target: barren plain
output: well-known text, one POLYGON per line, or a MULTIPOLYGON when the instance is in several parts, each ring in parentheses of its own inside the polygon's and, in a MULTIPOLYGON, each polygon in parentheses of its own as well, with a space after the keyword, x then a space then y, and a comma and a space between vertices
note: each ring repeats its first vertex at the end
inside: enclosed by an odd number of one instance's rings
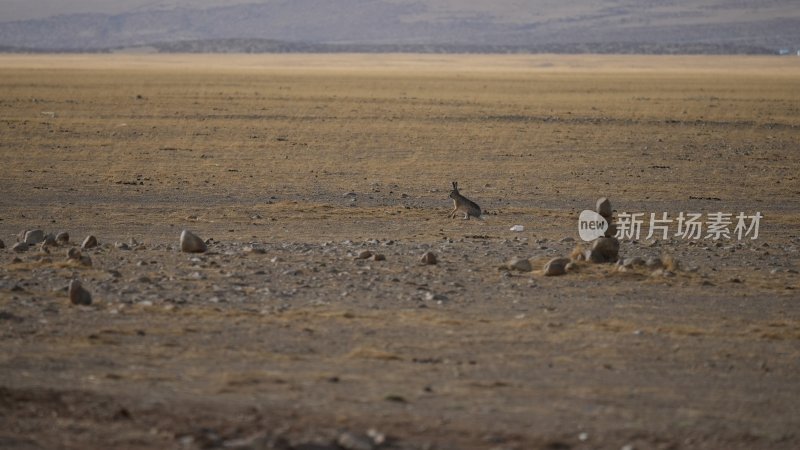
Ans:
POLYGON ((181 55, 2 55, 0 63, 0 275, 0 447, 18 449, 184 448, 295 449, 791 449, 800 447, 800 303, 797 256, 800 239, 800 57, 705 57, 354 55, 187 56, 181 55), (622 239, 622 257, 671 257, 679 263, 674 270, 619 270, 615 264, 586 264, 561 277, 544 277, 540 269, 549 258, 569 255, 579 240, 577 215, 607 195, 616 213, 701 213, 762 214, 758 238, 730 236, 693 238, 661 236, 622 239), (20 231, 69 232, 71 244, 12 252, 20 231), (451 181, 485 210, 485 220, 449 219, 451 181), (180 253, 177 239, 186 228, 209 240, 206 254, 180 253), (93 294, 91 306, 71 305, 65 287, 75 277, 93 294), (91 233, 101 244, 83 252, 91 266, 67 260, 66 253, 91 233), (511 272, 497 268, 511 257, 531 258, 533 272, 511 272), (438 265, 422 265, 418 259, 427 250, 437 254, 438 265), (356 259, 364 249, 384 255, 386 260, 356 259))

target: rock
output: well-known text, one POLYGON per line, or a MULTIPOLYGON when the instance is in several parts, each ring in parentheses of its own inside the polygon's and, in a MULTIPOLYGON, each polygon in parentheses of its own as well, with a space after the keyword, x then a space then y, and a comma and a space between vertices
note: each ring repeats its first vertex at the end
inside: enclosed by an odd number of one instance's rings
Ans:
POLYGON ((114 246, 118 249, 123 250, 130 250, 131 247, 126 243, 122 242, 115 242, 114 246))
POLYGON ((428 251, 428 252, 424 253, 421 258, 420 260, 422 264, 429 265, 434 265, 438 263, 436 255, 432 252, 428 251))
POLYGON ((30 245, 34 245, 44 241, 45 235, 43 231, 39 229, 29 230, 25 231, 22 241, 30 245))
POLYGON ((187 230, 183 230, 180 236, 180 244, 182 252, 193 253, 202 253, 206 251, 207 247, 204 241, 199 237, 191 232, 187 230))
POLYGON ((555 276, 564 275, 566 272, 566 266, 571 263, 571 259, 563 257, 558 257, 552 259, 546 263, 543 269, 543 274, 546 276, 555 276))
POLYGON ((587 258, 589 261, 598 263, 609 262, 615 262, 618 260, 619 246, 619 242, 616 238, 610 237, 601 237, 594 241, 590 249, 590 254, 587 258))
POLYGON ((607 219, 612 216, 612 208, 609 199, 605 197, 602 197, 597 200, 596 205, 596 212, 602 216, 607 219))
POLYGON ((648 269, 657 270, 655 269, 660 269, 664 267, 664 265, 661 259, 657 257, 649 257, 645 263, 645 265, 648 269))
POLYGON ((4 242, 0 239, 0 249, 6 248, 5 247, 5 246, 4 242))
POLYGON ((575 241, 576 240, 572 237, 564 237, 558 242, 563 243, 570 243, 575 241))
POLYGON ((67 253, 67 259, 72 259, 79 260, 81 256, 81 251, 76 248, 70 248, 67 253))
POLYGON ((69 234, 66 232, 59 232, 56 236, 55 238, 57 243, 61 245, 64 245, 69 243, 69 234))
POLYGON ((15 252, 20 253, 24 252, 28 250, 29 246, 26 242, 19 242, 15 244, 10 248, 15 252))
POLYGON ((637 256, 635 257, 626 258, 623 260, 621 260, 621 265, 628 268, 633 267, 645 265, 645 260, 642 258, 637 256))
POLYGON ((385 255, 381 254, 374 254, 370 259, 374 261, 382 261, 386 260, 386 259, 385 255))
POLYGON ((83 288, 79 280, 75 279, 70 282, 68 290, 71 303, 75 305, 89 305, 92 303, 92 299, 91 295, 87 289, 83 288))
POLYGON ((565 267, 566 272, 574 272, 578 270, 579 266, 574 262, 570 262, 566 264, 565 267))
POLYGON ((349 432, 342 432, 337 439, 337 445, 343 449, 348 450, 374 450, 375 446, 371 438, 367 436, 360 435, 349 432))
POLYGON ((373 256, 374 255, 372 251, 367 250, 363 250, 357 255, 355 259, 367 259, 373 256))
POLYGON ((83 249, 88 249, 96 247, 98 244, 98 242, 95 236, 91 235, 88 235, 84 240, 81 245, 82 250, 83 249))
POLYGON ((617 226, 609 217, 608 222, 608 227, 603 235, 608 238, 615 237, 617 233, 617 226))
POLYGON ((89 267, 93 265, 91 259, 88 255, 82 255, 80 251, 75 248, 70 248, 67 253, 67 260, 78 262, 82 265, 89 267))
POLYGON ((44 239, 42 243, 43 248, 44 247, 51 246, 55 247, 59 245, 58 244, 53 234, 47 234, 44 239))
POLYGON ((522 225, 514 225, 508 230, 516 232, 520 232, 524 231, 524 226, 522 225))
POLYGON ((532 270, 532 266, 530 262, 527 258, 513 257, 504 265, 504 268, 510 270, 514 270, 522 272, 528 272, 532 270))

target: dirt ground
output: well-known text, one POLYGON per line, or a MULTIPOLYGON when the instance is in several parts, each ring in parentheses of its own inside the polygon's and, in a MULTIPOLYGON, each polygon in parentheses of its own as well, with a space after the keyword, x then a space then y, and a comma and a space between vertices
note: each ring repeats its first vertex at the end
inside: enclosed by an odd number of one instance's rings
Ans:
POLYGON ((0 63, 0 271, 0 447, 12 449, 203 448, 268 449, 800 449, 800 278, 800 58, 722 57, 355 55, 188 56, 180 55, 2 55, 0 63), (690 239, 674 235, 647 238, 648 219, 639 238, 622 239, 622 257, 673 257, 679 267, 621 271, 616 264, 585 264, 561 277, 544 277, 540 269, 550 257, 569 256, 578 241, 578 216, 601 196, 609 196, 616 214, 732 213, 731 237, 690 239), (71 244, 16 253, 11 249, 22 230, 69 231, 71 244), (449 187, 452 180, 485 210, 485 220, 450 219, 449 187), (763 214, 757 239, 737 238, 734 228, 738 214, 763 214), (180 253, 178 237, 187 228, 208 240, 208 253, 180 253), (91 306, 71 305, 65 287, 77 277, 94 296, 91 306), (101 244, 83 252, 91 266, 68 260, 65 255, 91 233, 101 244), (498 270, 511 257, 531 258, 533 272, 498 270), (384 255, 386 260, 356 259, 364 249, 384 255), (437 254, 438 265, 418 261, 426 250, 437 254))

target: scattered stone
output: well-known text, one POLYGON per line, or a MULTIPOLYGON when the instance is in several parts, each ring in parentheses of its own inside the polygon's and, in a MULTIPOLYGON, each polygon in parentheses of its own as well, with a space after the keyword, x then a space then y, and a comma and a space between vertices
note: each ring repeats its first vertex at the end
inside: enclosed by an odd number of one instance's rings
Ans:
POLYGON ((58 246, 58 243, 55 237, 52 233, 46 235, 42 243, 42 246, 45 247, 50 246, 54 247, 58 246))
POLYGON ((524 226, 522 225, 512 225, 514 226, 510 227, 510 231, 516 232, 520 232, 524 231, 524 226))
POLYGON ((436 255, 432 252, 428 251, 428 252, 424 253, 421 258, 421 263, 427 265, 434 265, 438 263, 436 255))
POLYGON ((44 232, 40 229, 36 229, 34 230, 29 230, 25 231, 22 241, 32 246, 44 241, 45 237, 44 232))
POLYGON ((619 242, 616 238, 610 237, 602 237, 595 240, 592 245, 586 260, 597 263, 614 262, 618 261, 619 246, 619 242))
POLYGON ((79 249, 74 248, 70 248, 67 253, 67 258, 68 260, 77 262, 83 265, 88 267, 92 266, 92 262, 91 258, 87 255, 82 255, 79 249))
POLYGON ((374 253, 370 259, 374 261, 382 261, 386 260, 386 259, 385 255, 376 253, 375 255, 374 253))
POLYGON ((69 242, 69 234, 66 232, 60 232, 56 235, 55 239, 58 244, 63 245, 68 244, 69 242))
POLYGON ((363 250, 357 255, 355 259, 367 259, 373 256, 374 255, 373 252, 372 252, 368 250, 363 250))
POLYGON ((566 272, 574 272, 578 270, 579 266, 579 265, 574 262, 571 261, 565 265, 565 268, 566 272))
POLYGON ((5 246, 4 242, 0 239, 0 249, 6 248, 5 247, 5 246))
POLYGON ((664 265, 661 259, 657 257, 649 257, 645 263, 645 266, 649 269, 653 270, 660 269, 664 267, 664 265))
POLYGON ((187 230, 183 230, 180 237, 180 244, 182 252, 193 253, 202 253, 206 251, 207 247, 204 241, 199 237, 191 232, 187 230))
POLYGON ((90 292, 84 288, 79 280, 75 279, 70 282, 68 290, 71 303, 75 305, 91 305, 92 299, 90 292))
POLYGON ((571 263, 571 259, 563 257, 558 257, 552 259, 546 263, 543 270, 543 274, 546 276, 555 276, 564 275, 566 272, 566 266, 571 263))
POLYGON ((82 243, 81 248, 84 249, 90 249, 95 247, 98 245, 98 241, 94 235, 90 235, 86 237, 82 243))
POLYGON ((28 250, 29 246, 26 242, 19 242, 15 244, 10 248, 15 252, 20 253, 24 252, 28 250))
POLYGON ((529 272, 532 270, 532 266, 530 262, 527 258, 513 257, 500 268, 510 270, 514 270, 522 272, 529 272))
POLYGON ((244 247, 243 248, 244 253, 253 254, 265 254, 266 250, 262 248, 251 246, 253 245, 249 245, 244 247))
POLYGON ((620 261, 622 266, 627 268, 641 266, 645 265, 645 261, 643 258, 636 256, 637 257, 624 258, 626 259, 620 261))
POLYGON ((81 251, 76 248, 70 248, 67 253, 67 259, 80 259, 81 255, 81 251))
POLYGON ((563 243, 570 243, 575 241, 576 240, 572 237, 564 237, 558 242, 563 243))
POLYGON ((596 205, 596 212, 602 216, 607 219, 612 216, 612 208, 609 199, 605 197, 602 197, 597 200, 596 205))
POLYGON ((374 450, 375 446, 374 443, 370 437, 356 434, 349 432, 344 432, 339 435, 336 442, 338 446, 345 450, 374 450))
POLYGON ((127 243, 121 242, 115 242, 114 246, 118 249, 123 250, 130 250, 131 248, 127 243))

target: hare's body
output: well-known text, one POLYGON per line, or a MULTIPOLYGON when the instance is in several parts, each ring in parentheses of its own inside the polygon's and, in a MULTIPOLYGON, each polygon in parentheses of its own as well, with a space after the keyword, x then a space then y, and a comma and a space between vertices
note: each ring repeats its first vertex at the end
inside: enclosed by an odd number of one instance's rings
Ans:
POLYGON ((450 215, 451 218, 455 218, 456 214, 460 212, 464 214, 464 220, 469 220, 470 216, 477 218, 480 218, 481 214, 481 209, 479 205, 460 194, 457 187, 457 182, 453 182, 453 189, 450 193, 449 197, 454 201, 454 208, 450 215))

